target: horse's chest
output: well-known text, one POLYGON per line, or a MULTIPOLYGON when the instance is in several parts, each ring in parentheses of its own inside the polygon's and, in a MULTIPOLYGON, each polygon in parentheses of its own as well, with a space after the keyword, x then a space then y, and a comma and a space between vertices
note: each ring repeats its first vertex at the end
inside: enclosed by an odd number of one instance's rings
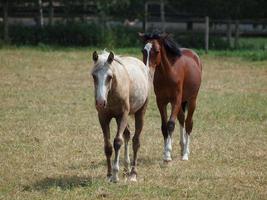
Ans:
POLYGON ((127 108, 127 104, 124 98, 116 97, 112 97, 108 98, 108 103, 107 107, 109 111, 112 111, 110 112, 117 114, 115 113, 119 114, 124 112, 123 111, 127 108))
POLYGON ((176 98, 177 90, 176 91, 174 90, 170 90, 169 88, 161 87, 160 88, 154 87, 154 91, 157 97, 158 99, 158 97, 168 99, 170 100, 174 98, 175 96, 176 98))
POLYGON ((154 91, 157 98, 161 99, 165 99, 165 101, 169 102, 174 100, 177 97, 179 89, 178 91, 178 89, 177 84, 174 83, 164 79, 159 80, 161 81, 155 81, 154 79, 154 91))

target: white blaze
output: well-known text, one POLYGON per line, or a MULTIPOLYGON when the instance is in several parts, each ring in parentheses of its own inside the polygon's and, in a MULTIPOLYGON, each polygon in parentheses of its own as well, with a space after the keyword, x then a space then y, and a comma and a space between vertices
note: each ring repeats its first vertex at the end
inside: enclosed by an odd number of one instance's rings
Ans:
POLYGON ((107 87, 105 83, 106 79, 107 76, 103 70, 101 70, 97 76, 98 76, 98 82, 97 89, 96 87, 97 93, 96 100, 108 100, 106 99, 107 95, 107 87))
POLYGON ((144 48, 145 51, 146 49, 147 53, 147 59, 146 66, 149 67, 149 61, 150 51, 152 48, 152 44, 151 43, 147 43, 144 48))

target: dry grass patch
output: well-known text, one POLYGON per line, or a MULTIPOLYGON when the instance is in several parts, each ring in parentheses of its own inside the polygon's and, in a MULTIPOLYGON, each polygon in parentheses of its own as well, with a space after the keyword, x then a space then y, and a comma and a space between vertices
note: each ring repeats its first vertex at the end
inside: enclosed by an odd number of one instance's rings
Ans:
MULTIPOLYGON (((204 64, 203 81, 198 101, 198 106, 194 119, 194 126, 191 147, 192 152, 189 163, 180 161, 180 153, 178 130, 177 126, 174 135, 173 156, 174 160, 170 166, 162 165, 163 140, 160 129, 160 117, 155 102, 155 98, 152 91, 146 117, 146 121, 141 141, 141 148, 139 156, 139 181, 135 184, 124 182, 122 176, 119 184, 110 184, 105 181, 106 168, 103 147, 103 140, 94 105, 92 80, 89 76, 90 64, 89 52, 83 50, 43 52, 35 49, 0 49, 0 167, 0 199, 159 199, 266 199, 267 193, 267 62, 248 62, 235 58, 229 58, 202 56, 204 64)), ((113 121, 112 128, 114 134, 115 126, 113 121)))

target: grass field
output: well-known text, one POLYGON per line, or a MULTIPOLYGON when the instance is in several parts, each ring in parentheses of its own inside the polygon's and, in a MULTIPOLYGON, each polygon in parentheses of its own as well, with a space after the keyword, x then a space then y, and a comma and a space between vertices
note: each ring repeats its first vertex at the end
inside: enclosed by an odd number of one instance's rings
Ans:
MULTIPOLYGON (((191 156, 187 163, 180 160, 178 125, 174 133, 173 162, 167 166, 162 164, 163 140, 160 129, 160 117, 155 102, 155 98, 152 92, 145 120, 145 125, 141 139, 138 169, 139 174, 137 183, 130 183, 123 180, 122 175, 119 184, 112 184, 105 181, 106 169, 102 135, 94 106, 93 87, 93 82, 89 74, 91 66, 91 51, 80 49, 46 51, 30 48, 9 48, 0 50, 0 199, 136 199, 266 199, 267 195, 267 61, 258 61, 254 62, 235 57, 216 56, 216 54, 201 56, 204 64, 203 75, 203 81, 198 100, 198 105, 194 118, 194 128, 192 133, 191 156)), ((140 57, 139 50, 128 50, 119 50, 120 54, 128 54, 140 57)), ((115 124, 113 120, 112 125, 112 135, 115 135, 115 124)))

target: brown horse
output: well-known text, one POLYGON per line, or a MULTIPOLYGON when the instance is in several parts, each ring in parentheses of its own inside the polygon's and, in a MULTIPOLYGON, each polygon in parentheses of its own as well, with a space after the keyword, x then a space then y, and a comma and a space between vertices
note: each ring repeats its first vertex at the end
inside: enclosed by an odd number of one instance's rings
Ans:
POLYGON ((178 118, 180 125, 180 140, 182 160, 188 160, 189 152, 189 138, 193 125, 193 121, 192 119, 194 111, 196 107, 196 101, 201 82, 202 65, 198 55, 190 49, 180 48, 178 46, 170 36, 166 34, 156 34, 154 33, 150 34, 138 33, 145 43, 145 46, 143 50, 143 61, 154 73, 154 78, 153 82, 157 105, 160 112, 162 124, 161 128, 164 139, 164 154, 163 159, 167 162, 172 160, 171 156, 172 144, 172 134, 174 130, 176 117, 178 118), (169 119, 167 122, 167 111, 166 107, 169 102, 171 105, 171 114, 169 119), (187 109, 187 115, 185 119, 185 112, 187 109))

